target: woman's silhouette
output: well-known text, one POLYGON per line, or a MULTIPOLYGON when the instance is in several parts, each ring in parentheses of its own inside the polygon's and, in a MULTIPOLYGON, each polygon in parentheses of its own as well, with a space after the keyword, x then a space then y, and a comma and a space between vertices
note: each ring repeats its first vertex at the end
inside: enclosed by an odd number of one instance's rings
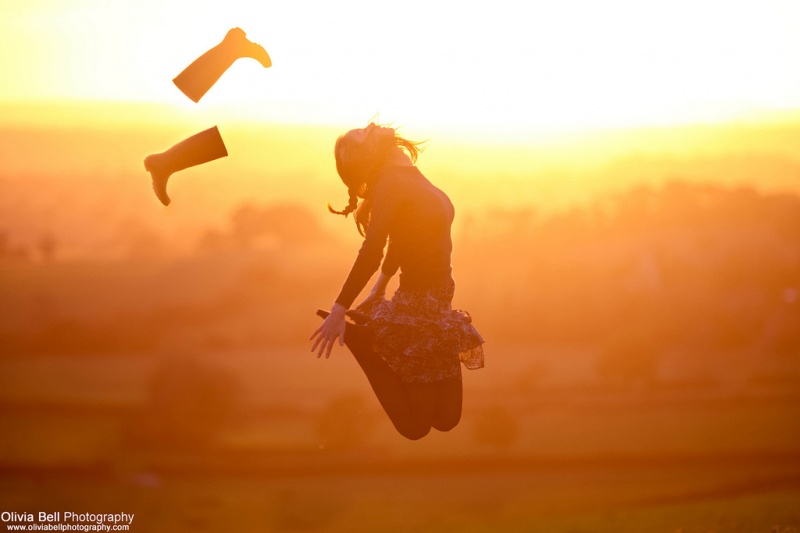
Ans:
POLYGON ((345 216, 354 211, 356 225, 364 240, 354 264, 330 312, 319 312, 326 319, 310 338, 314 340, 311 350, 328 357, 337 338, 340 344, 347 344, 365 373, 382 406, 399 432, 409 439, 420 439, 433 428, 443 431, 451 430, 460 421, 462 400, 461 363, 471 369, 483 367, 483 340, 473 326, 469 314, 450 308, 455 286, 451 274, 450 258, 452 247, 450 232, 455 210, 447 195, 427 180, 414 164, 420 151, 419 143, 403 138, 394 129, 371 123, 366 128, 354 129, 339 137, 335 146, 336 168, 349 193, 349 204, 343 211, 331 211, 345 216), (380 274, 366 299, 352 312, 347 310, 380 266, 380 274), (384 298, 389 279, 400 269, 399 287, 390 300, 384 298), (364 325, 345 323, 347 314, 364 325))

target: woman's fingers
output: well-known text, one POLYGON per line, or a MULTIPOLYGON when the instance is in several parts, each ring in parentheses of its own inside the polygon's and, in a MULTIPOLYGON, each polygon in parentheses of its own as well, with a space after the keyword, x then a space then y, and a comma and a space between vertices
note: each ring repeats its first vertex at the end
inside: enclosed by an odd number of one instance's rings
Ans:
POLYGON ((323 340, 319 347, 319 351, 317 351, 317 359, 318 359, 323 356, 321 355, 323 354, 321 353, 325 351, 325 347, 328 343, 328 339, 324 339, 326 340, 323 340))
MULTIPOLYGON (((313 340, 322 330, 323 329, 321 325, 320 327, 316 329, 310 337, 309 340, 313 340)), ((312 350, 313 352, 313 349, 312 350)))
POLYGON ((338 334, 323 330, 319 330, 312 335, 313 339, 316 335, 316 339, 312 345, 311 350, 313 352, 317 352, 318 359, 322 354, 326 352, 326 358, 329 357, 335 339, 338 334))
POLYGON ((324 338, 325 337, 319 336, 313 344, 312 343, 311 351, 314 352, 319 344, 324 338))
POLYGON ((327 337, 321 345, 319 350, 318 357, 319 359, 324 351, 326 359, 330 357, 330 354, 335 342, 336 334, 331 336, 327 337))
POLYGON ((327 359, 329 357, 337 336, 338 337, 340 346, 344 346, 344 342, 345 322, 343 316, 340 323, 329 320, 329 316, 322 324, 311 336, 309 340, 314 340, 311 349, 312 352, 316 352, 319 359, 324 352, 327 359))

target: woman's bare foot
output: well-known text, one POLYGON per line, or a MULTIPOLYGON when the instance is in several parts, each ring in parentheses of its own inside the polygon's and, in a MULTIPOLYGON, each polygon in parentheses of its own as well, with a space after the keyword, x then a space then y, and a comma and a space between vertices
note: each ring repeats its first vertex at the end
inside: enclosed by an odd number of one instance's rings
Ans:
POLYGON ((230 30, 225 36, 224 41, 228 41, 237 51, 237 56, 253 58, 261 63, 263 67, 268 68, 272 65, 271 59, 265 49, 261 45, 252 42, 246 38, 246 34, 242 29, 237 27, 230 30))
POLYGON ((161 202, 165 206, 169 205, 171 201, 166 190, 167 183, 171 173, 159 167, 158 160, 159 154, 148 155, 144 160, 145 169, 151 174, 153 189, 157 197, 161 202))

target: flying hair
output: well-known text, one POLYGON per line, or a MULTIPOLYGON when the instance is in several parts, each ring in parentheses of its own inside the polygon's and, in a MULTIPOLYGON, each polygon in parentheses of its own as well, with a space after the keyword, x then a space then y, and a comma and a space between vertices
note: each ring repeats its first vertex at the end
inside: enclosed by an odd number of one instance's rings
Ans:
POLYGON ((370 122, 366 129, 366 138, 361 141, 355 140, 349 132, 338 137, 334 149, 338 174, 348 188, 349 200, 347 207, 338 211, 328 204, 328 210, 332 213, 346 216, 355 211, 354 219, 359 233, 364 237, 371 213, 371 192, 376 180, 396 149, 404 150, 414 164, 423 148, 424 141, 413 141, 405 138, 398 134, 395 129, 370 122), (364 199, 359 204, 359 197, 364 199))

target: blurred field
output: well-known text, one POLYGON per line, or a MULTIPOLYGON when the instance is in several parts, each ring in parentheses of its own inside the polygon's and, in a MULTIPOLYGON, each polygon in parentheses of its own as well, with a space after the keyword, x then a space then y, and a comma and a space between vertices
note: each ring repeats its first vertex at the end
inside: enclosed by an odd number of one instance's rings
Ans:
MULTIPOLYGON (((663 468, 639 465, 607 467, 579 464, 569 466, 503 469, 476 469, 422 472, 418 469, 396 473, 358 473, 294 477, 253 474, 239 477, 192 474, 184 476, 144 476, 119 482, 103 476, 71 473, 41 478, 5 476, 2 483, 4 504, 19 510, 27 507, 74 508, 111 509, 137 513, 133 531, 406 531, 410 529, 428 531, 698 531, 797 531, 796 489, 747 482, 732 490, 716 487, 696 492, 697 483, 712 475, 725 480, 728 468, 663 468)), ((742 477, 755 476, 746 465, 738 472, 742 477)), ((764 467, 760 464, 756 476, 763 476, 764 467)))
MULTIPOLYGON (((230 177, 231 194, 214 203, 215 189, 230 167, 210 167, 175 182, 176 207, 157 211, 146 179, 124 164, 102 168, 102 157, 71 167, 68 156, 82 137, 61 132, 23 132, 3 155, 11 160, 0 185, 0 511, 135 512, 134 531, 729 531, 800 532, 800 202, 796 183, 798 162, 783 145, 796 129, 787 126, 780 142, 766 130, 698 134, 689 140, 705 147, 704 134, 715 138, 715 155, 686 155, 669 132, 657 134, 663 153, 641 140, 638 155, 598 164, 602 145, 584 145, 585 160, 563 172, 564 189, 539 178, 557 166, 524 167, 519 174, 495 175, 496 197, 488 180, 469 193, 479 171, 457 178, 472 160, 431 151, 432 163, 459 207, 455 229, 456 306, 469 310, 486 341, 487 368, 465 374, 464 417, 457 429, 412 443, 396 435, 352 359, 341 349, 328 360, 316 360, 306 340, 319 321, 313 312, 333 300, 360 244, 351 221, 325 214, 323 202, 343 199, 341 186, 322 171, 330 154, 319 151, 299 165, 284 161, 260 178, 247 163, 230 177), (23 139, 43 135, 63 150, 37 168, 23 139)), ((148 140, 132 130, 127 138, 95 133, 91 140, 121 161, 145 151, 148 140)), ((289 129, 280 139, 291 154, 305 137, 289 129)), ((254 140, 243 133, 232 143, 258 154, 254 140)), ((319 130, 308 146, 328 146, 319 130)), ((525 148, 505 148, 496 153, 522 155, 525 148)))
POLYGON ((800 522, 796 503, 800 494, 800 405, 796 392, 719 390, 598 390, 566 381, 526 393, 520 383, 531 354, 577 358, 581 354, 495 345, 491 354, 504 358, 478 373, 466 375, 465 415, 460 427, 413 444, 397 438, 352 363, 341 352, 331 361, 318 361, 302 346, 229 353, 208 353, 196 360, 238 383, 236 406, 215 422, 214 407, 186 364, 172 380, 174 395, 152 394, 152 376, 163 363, 157 356, 44 356, 22 359, 8 358, 2 362, 2 478, 0 494, 5 510, 80 509, 137 512, 136 531, 304 530, 341 531, 403 530, 546 531, 755 531, 796 531, 800 522), (340 429, 332 432, 324 422, 333 420, 340 429), (148 427, 147 420, 169 426, 148 427))

